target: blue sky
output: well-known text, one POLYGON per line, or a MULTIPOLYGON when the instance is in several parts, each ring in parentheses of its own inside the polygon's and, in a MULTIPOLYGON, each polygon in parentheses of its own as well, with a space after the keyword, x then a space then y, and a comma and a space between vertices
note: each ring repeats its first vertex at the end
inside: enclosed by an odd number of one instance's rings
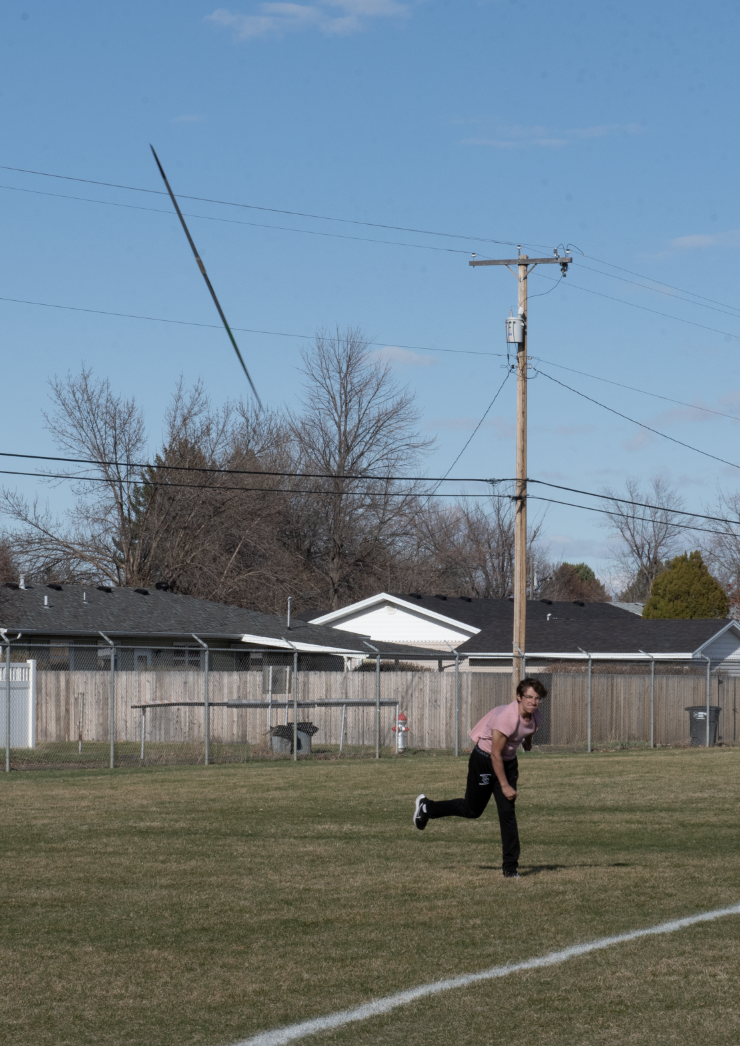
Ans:
MULTIPOLYGON (((418 395, 425 431, 438 436, 427 473, 442 474, 457 456, 503 379, 504 347, 504 318, 516 303, 516 283, 505 269, 469 269, 470 251, 500 257, 513 250, 485 239, 537 245, 531 252, 573 243, 576 260, 567 279, 555 286, 553 265, 532 275, 530 309, 530 352, 548 374, 676 439, 737 463, 736 422, 695 408, 740 415, 737 148, 736 8, 728 3, 444 2, 440 0, 326 0, 310 4, 245 2, 222 8, 194 1, 114 4, 7 0, 0 16, 0 164, 158 191, 161 187, 148 145, 155 144, 176 193, 250 205, 252 209, 181 200, 195 238, 232 326, 290 335, 237 334, 258 390, 268 405, 296 404, 300 348, 318 326, 360 325, 418 395), (274 213, 287 211, 454 234, 437 236, 274 213), (554 363, 686 402, 682 407, 557 368, 554 363)), ((218 320, 169 204, 159 196, 1 169, 0 200, 3 210, 2 297, 213 325, 218 320)), ((203 378, 215 403, 248 390, 223 331, 2 302, 4 398, 0 450, 52 453, 41 419, 47 377, 87 364, 142 404, 155 450, 164 406, 177 377, 203 378)), ((597 407, 539 375, 531 384, 529 474, 589 491, 659 474, 676 484, 695 511, 740 482, 739 470, 686 450, 597 407)), ((458 476, 510 476, 514 467, 514 382, 510 381, 455 470, 458 476)), ((546 523, 552 554, 607 570, 607 537, 594 514, 551 506, 546 523)), ((66 495, 41 487, 40 494, 62 507, 66 495)))

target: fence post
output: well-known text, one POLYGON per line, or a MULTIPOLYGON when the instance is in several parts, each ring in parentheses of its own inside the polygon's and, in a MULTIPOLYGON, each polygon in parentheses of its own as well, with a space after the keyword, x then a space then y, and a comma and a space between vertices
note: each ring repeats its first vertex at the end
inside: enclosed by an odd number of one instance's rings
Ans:
POLYGON ((114 769, 115 765, 115 646, 112 640, 100 630, 99 633, 110 646, 110 697, 109 720, 110 746, 110 769, 114 769))
POLYGON ((588 656, 588 676, 587 699, 587 751, 590 753, 592 749, 592 655, 579 647, 578 649, 588 656))
POLYGON ((654 725, 655 721, 654 714, 654 694, 655 672, 655 658, 640 648, 640 652, 651 659, 651 680, 650 703, 650 748, 654 749, 654 725))
MULTIPOLYGON (((293 758, 294 762, 298 762, 298 698, 297 694, 298 672, 298 651, 294 644, 283 637, 283 641, 294 651, 293 666, 293 679, 292 683, 293 691, 293 758)), ((288 694, 286 688, 286 724, 287 726, 288 704, 288 694)))
POLYGON ((707 661, 706 694, 706 736, 705 747, 710 748, 710 699, 711 677, 711 658, 706 655, 702 655, 707 661))
POLYGON ((592 749, 592 659, 589 653, 588 670, 588 738, 587 751, 590 753, 592 749))
MULTIPOLYGON (((141 753, 140 758, 143 765, 145 758, 145 748, 146 726, 146 708, 142 706, 141 713, 142 711, 141 734, 141 753)), ((81 740, 80 742, 80 750, 81 748, 81 740)))
POLYGON ((10 641, 5 634, 6 650, 6 666, 5 670, 6 680, 6 755, 6 772, 10 773, 11 727, 11 696, 10 673, 10 641))
POLYGON ((526 678, 527 673, 526 670, 526 653, 522 651, 517 644, 513 644, 515 645, 518 652, 522 659, 522 678, 526 678))
POLYGON ((376 704, 375 727, 375 737, 376 759, 380 759, 380 653, 378 649, 370 643, 365 640, 363 643, 375 652, 376 674, 376 704))
POLYGON ((30 659, 26 662, 29 667, 29 722, 28 727, 30 744, 32 748, 36 748, 36 717, 37 695, 37 677, 36 675, 37 663, 36 659, 30 659))
POLYGON ((446 644, 455 657, 455 683, 454 694, 455 716, 455 756, 459 757, 459 653, 453 648, 449 642, 445 640, 446 644))
POLYGON ((298 651, 294 649, 293 680, 293 704, 294 708, 293 713, 294 718, 293 729, 293 739, 294 761, 298 762, 298 651))
POLYGON ((204 650, 204 689, 204 717, 205 739, 205 750, 204 757, 206 766, 210 765, 210 717, 209 694, 208 683, 209 685, 209 656, 207 644, 200 639, 197 635, 191 634, 204 650))
MULTIPOLYGON (((11 738, 11 691, 10 672, 11 642, 16 642, 22 637, 20 631, 12 641, 8 635, 6 629, 0 629, 1 641, 6 642, 6 772, 9 773, 11 768, 10 764, 11 738)), ((35 674, 33 680, 29 678, 29 700, 31 697, 31 688, 35 680, 35 674)), ((35 726, 34 728, 34 747, 35 745, 35 726)))
POLYGON ((455 756, 459 758, 459 654, 455 650, 455 756))

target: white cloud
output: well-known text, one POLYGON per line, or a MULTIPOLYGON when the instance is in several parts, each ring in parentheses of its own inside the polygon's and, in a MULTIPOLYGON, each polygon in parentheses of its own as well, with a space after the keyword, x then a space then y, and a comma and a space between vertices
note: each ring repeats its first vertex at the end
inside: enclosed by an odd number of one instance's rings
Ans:
POLYGON ((544 138, 520 139, 516 140, 477 138, 468 138, 461 141, 463 145, 485 146, 502 149, 513 150, 536 146, 550 148, 558 148, 568 144, 566 139, 544 138))
POLYGON ((272 35, 282 36, 288 33, 317 29, 326 35, 340 36, 353 34, 364 30, 368 19, 386 17, 398 17, 408 14, 408 5, 392 0, 319 0, 314 4, 301 4, 285 2, 261 2, 256 7, 257 13, 251 14, 236 13, 226 9, 217 9, 205 19, 220 27, 233 30, 237 39, 245 40, 272 35))
POLYGON ((674 251, 693 250, 724 246, 735 247, 740 246, 740 229, 710 234, 695 234, 678 237, 669 241, 669 248, 674 251))
POLYGON ((641 430, 630 439, 622 443, 623 448, 630 452, 639 452, 643 450, 645 446, 655 441, 656 438, 654 434, 645 430, 641 430))
MULTIPOLYGON (((472 431, 480 424, 480 417, 470 416, 457 416, 459 417, 435 418, 429 422, 428 427, 433 430, 472 431)), ((515 425, 511 420, 502 416, 496 416, 483 422, 481 429, 493 429, 497 438, 504 439, 511 439, 515 437, 516 431, 515 425)))
POLYGON ((627 124, 606 124, 578 129, 573 129, 566 133, 573 137, 580 138, 590 138, 608 136, 617 134, 626 135, 636 134, 640 133, 643 129, 639 123, 629 123, 627 124))
POLYGON ((709 413, 707 409, 701 409, 705 404, 695 406, 676 406, 658 414, 653 421, 656 425, 667 427, 671 425, 689 423, 704 423, 718 420, 717 416, 709 413))
POLYGON ((438 361, 436 357, 431 355, 423 355, 408 349, 396 346, 386 346, 373 353, 374 358, 383 361, 400 365, 428 367, 437 365, 438 361))
POLYGON ((729 390, 719 397, 719 403, 724 410, 730 413, 740 414, 740 390, 729 390))
MULTIPOLYGON (((479 137, 462 139, 461 144, 511 150, 517 150, 535 147, 553 149, 559 149, 578 140, 584 140, 608 136, 638 134, 643 128, 635 122, 627 124, 605 124, 582 128, 573 128, 554 133, 545 127, 516 125, 498 128, 498 134, 494 137, 479 137)), ((484 121, 469 121, 475 123, 484 121)))
POLYGON ((565 436, 578 435, 585 435, 590 434, 598 429, 595 425, 588 424, 588 425, 557 426, 554 430, 557 435, 565 436))

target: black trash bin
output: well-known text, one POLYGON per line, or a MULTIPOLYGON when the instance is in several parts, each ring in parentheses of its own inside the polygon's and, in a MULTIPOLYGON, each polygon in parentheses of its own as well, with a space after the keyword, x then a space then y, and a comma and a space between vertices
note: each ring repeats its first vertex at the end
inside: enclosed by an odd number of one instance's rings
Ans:
MULTIPOLYGON (((707 709, 705 704, 700 706, 689 706, 685 708, 690 717, 690 730, 691 746, 705 746, 707 739, 707 709)), ((717 739, 718 722, 721 706, 709 706, 709 745, 716 745, 717 739)))
MULTIPOLYGON (((283 754, 293 754, 293 722, 273 727, 271 731, 271 750, 276 753, 283 754)), ((314 734, 320 729, 310 722, 297 722, 297 745, 298 753, 302 755, 311 754, 311 740, 314 734)))

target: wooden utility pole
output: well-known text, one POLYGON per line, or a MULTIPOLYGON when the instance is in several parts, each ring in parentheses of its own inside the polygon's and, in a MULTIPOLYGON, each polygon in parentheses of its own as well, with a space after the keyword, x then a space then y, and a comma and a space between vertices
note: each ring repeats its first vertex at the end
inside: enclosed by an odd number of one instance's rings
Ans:
POLYGON ((567 274, 567 267, 572 261, 571 255, 560 256, 555 252, 553 257, 529 259, 519 248, 519 258, 502 260, 476 259, 469 261, 469 266, 505 265, 518 279, 518 321, 507 323, 507 341, 515 342, 517 350, 517 419, 516 430, 515 539, 514 586, 513 659, 512 681, 514 690, 523 673, 523 663, 526 652, 527 535, 527 382, 529 359, 527 353, 527 280, 529 272, 538 264, 560 264, 563 277, 567 274))

